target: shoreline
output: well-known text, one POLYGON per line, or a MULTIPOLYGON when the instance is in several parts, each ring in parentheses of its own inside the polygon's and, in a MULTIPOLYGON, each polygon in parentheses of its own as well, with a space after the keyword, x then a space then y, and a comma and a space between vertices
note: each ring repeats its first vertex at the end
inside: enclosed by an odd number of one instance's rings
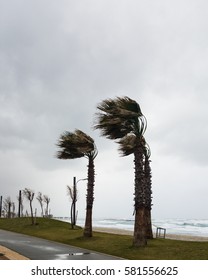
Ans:
MULTIPOLYGON (((204 242, 208 242, 208 237, 200 236, 191 235, 175 234, 166 234, 166 239, 180 240, 183 241, 193 241, 204 242)), ((93 227, 93 231, 106 233, 117 234, 125 235, 129 235, 133 236, 133 231, 129 230, 115 228, 97 227, 93 227)), ((154 233, 154 237, 155 239, 155 235, 154 233)))

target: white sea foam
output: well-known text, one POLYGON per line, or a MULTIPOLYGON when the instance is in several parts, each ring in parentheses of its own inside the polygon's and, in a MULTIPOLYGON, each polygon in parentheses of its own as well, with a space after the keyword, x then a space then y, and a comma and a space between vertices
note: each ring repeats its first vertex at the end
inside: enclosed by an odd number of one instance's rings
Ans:
MULTIPOLYGON (((171 219, 153 219, 152 222, 153 227, 153 231, 155 231, 157 227, 161 227, 166 229, 166 234, 170 234, 191 235, 196 236, 208 237, 208 220, 206 219, 171 219)), ((134 220, 132 219, 94 219, 93 222, 93 226, 96 227, 113 228, 117 229, 132 230, 133 232, 134 226, 134 220)), ((78 219, 77 224, 81 226, 84 226, 84 219, 78 219)), ((58 218, 60 219, 68 222, 71 220, 68 218, 58 218)))

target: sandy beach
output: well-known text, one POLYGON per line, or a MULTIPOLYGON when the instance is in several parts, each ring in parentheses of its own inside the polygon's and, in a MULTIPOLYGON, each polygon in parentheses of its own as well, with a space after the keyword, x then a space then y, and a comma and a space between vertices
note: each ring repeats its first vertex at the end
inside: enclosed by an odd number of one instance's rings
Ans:
MULTIPOLYGON (((179 240, 188 241, 195 241, 204 242, 208 241, 208 237, 197 236, 185 235, 167 234, 166 233, 166 238, 169 239, 179 240)), ((130 235, 134 236, 133 235, 133 231, 121 229, 113 228, 95 227, 94 226, 93 230, 99 232, 103 232, 115 234, 130 235)))

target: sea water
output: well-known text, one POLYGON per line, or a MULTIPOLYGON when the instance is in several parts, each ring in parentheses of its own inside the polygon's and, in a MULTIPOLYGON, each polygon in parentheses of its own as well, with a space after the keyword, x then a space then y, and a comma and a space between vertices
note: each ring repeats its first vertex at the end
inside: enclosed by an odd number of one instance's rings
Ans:
MULTIPOLYGON (((155 232, 157 227, 165 228, 167 234, 190 235, 197 236, 208 237, 208 219, 152 219, 152 227, 154 232, 155 232)), ((134 227, 134 220, 132 219, 115 219, 103 218, 101 219, 94 219, 93 222, 93 226, 96 227, 111 228, 115 229, 128 230, 133 231, 134 227)), ((78 219, 77 221, 77 225, 84 226, 84 219, 78 219)), ((70 218, 64 217, 66 218, 58 218, 58 219, 70 222, 70 218)))

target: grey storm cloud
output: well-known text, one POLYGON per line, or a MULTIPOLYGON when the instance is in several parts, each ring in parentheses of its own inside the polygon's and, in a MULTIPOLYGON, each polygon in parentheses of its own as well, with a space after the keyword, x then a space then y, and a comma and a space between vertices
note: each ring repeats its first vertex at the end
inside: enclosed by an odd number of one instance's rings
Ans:
MULTIPOLYGON (((8 195, 16 192, 20 185, 29 184, 42 186, 56 197, 56 188, 58 184, 65 186, 69 177, 74 176, 75 171, 82 177, 86 163, 79 160, 63 162, 55 158, 57 148, 56 143, 60 134, 65 130, 81 129, 92 136, 95 140, 99 150, 97 162, 98 200, 105 196, 108 191, 112 192, 112 197, 117 194, 119 187, 123 186, 121 199, 125 200, 126 195, 130 197, 129 207, 126 211, 130 214, 133 203, 132 198, 133 190, 126 190, 126 185, 133 185, 133 158, 119 158, 116 144, 99 136, 99 132, 92 129, 97 104, 104 99, 127 95, 139 103, 148 122, 146 137, 152 151, 153 175, 156 196, 155 211, 158 217, 163 210, 161 199, 170 200, 165 194, 166 185, 174 187, 176 201, 181 182, 186 182, 194 192, 196 187, 194 181, 208 165, 206 144, 208 139, 207 120, 207 91, 208 87, 207 76, 208 70, 207 55, 207 13, 208 3, 204 0, 179 1, 153 0, 143 1, 111 0, 52 1, 0 0, 0 159, 3 166, 0 172, 0 184, 2 193, 7 193, 3 186, 7 186, 8 195), (194 177, 191 181, 182 174, 187 174, 187 168, 193 171, 194 177), (178 181, 170 181, 171 174, 169 165, 172 169, 172 174, 178 174, 178 181), (121 177, 121 173, 125 173, 126 181, 121 177), (110 185, 106 174, 111 175, 110 185), (110 188, 112 183, 116 188, 110 188)), ((204 190, 206 175, 203 182, 197 187, 204 190)), ((104 210, 98 208, 97 215, 101 215, 104 210)), ((54 211, 60 212, 54 201, 54 211)))

